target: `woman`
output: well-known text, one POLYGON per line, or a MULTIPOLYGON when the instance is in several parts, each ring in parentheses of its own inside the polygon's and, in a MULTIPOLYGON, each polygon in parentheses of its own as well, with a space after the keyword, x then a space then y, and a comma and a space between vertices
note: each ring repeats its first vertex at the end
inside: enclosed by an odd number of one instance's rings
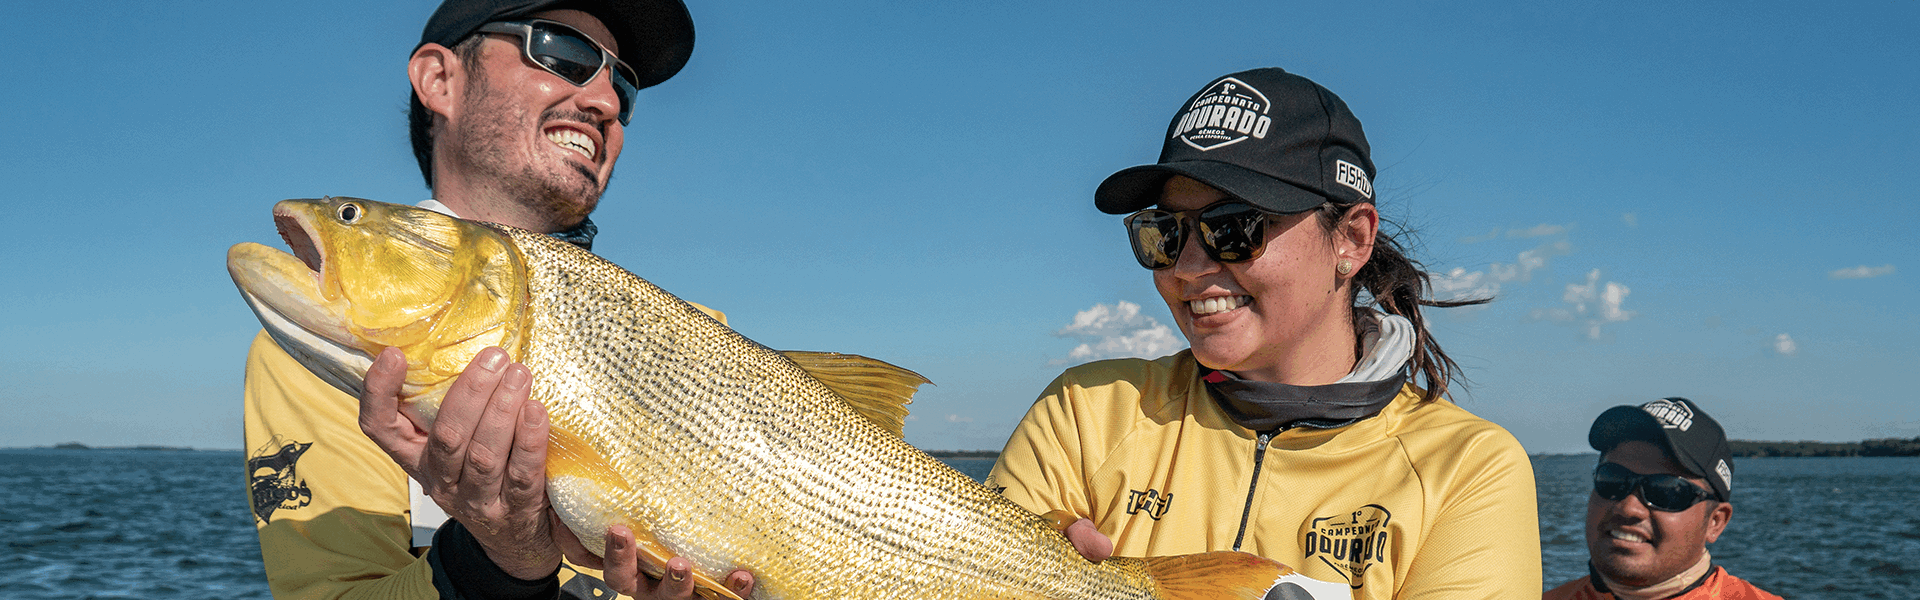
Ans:
POLYGON ((1478 303, 1422 301, 1427 276, 1380 228, 1371 182, 1375 172, 1359 122, 1330 90, 1273 67, 1219 77, 1184 104, 1170 126, 1159 163, 1121 170, 1098 187, 1095 204, 1104 212, 1124 215, 1137 259, 1146 268, 1192 348, 1161 359, 1103 361, 1070 369, 1050 385, 1014 432, 987 483, 1028 509, 1084 518, 1066 531, 1090 558, 1101 560, 1108 537, 1113 555, 1151 556, 1238 549, 1286 563, 1305 577, 1294 591, 1316 598, 1516 598, 1540 594, 1541 582, 1534 483, 1528 457, 1509 433, 1443 399, 1457 367, 1426 332, 1419 307, 1478 303))

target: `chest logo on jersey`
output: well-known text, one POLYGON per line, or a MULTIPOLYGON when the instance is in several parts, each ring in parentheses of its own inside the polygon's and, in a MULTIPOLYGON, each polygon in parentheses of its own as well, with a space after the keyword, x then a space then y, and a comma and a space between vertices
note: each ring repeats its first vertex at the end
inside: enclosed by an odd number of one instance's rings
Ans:
POLYGON ((1388 526, 1391 516, 1388 510, 1378 505, 1368 504, 1348 513, 1312 519, 1306 532, 1303 546, 1307 560, 1319 560, 1346 578, 1355 590, 1363 586, 1363 577, 1370 566, 1386 562, 1390 539, 1388 526))
POLYGON ((1145 490, 1129 490, 1126 512, 1131 515, 1143 514, 1157 521, 1167 512, 1173 496, 1170 492, 1166 493, 1153 489, 1145 490))
POLYGON ((263 522, 270 522, 274 512, 283 509, 290 510, 308 506, 312 500, 312 492, 295 471, 295 466, 301 455, 311 447, 313 443, 298 443, 277 436, 248 458, 249 484, 252 508, 255 516, 263 522))

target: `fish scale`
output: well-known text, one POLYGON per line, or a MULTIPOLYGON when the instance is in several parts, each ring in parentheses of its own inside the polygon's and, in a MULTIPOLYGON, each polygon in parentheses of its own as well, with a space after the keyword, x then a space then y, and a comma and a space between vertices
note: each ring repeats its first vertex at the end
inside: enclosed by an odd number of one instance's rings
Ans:
MULTIPOLYGON (((769 597, 1015 597, 1016 591, 990 583, 1038 564, 1086 563, 1075 555, 1035 561, 1018 552, 981 550, 1025 547, 1071 553, 1070 546, 1007 534, 1008 528, 954 517, 985 514, 1004 521, 1037 521, 1035 517, 872 424, 782 355, 740 336, 671 295, 593 255, 568 251, 550 237, 509 229, 526 262, 533 320, 524 362, 538 377, 535 390, 554 422, 587 440, 620 472, 634 474, 632 497, 606 499, 657 519, 645 527, 662 540, 698 540, 699 547, 674 547, 709 574, 748 568, 769 597), (770 518, 790 526, 746 529, 732 524, 770 518), (811 469, 786 464, 785 457, 804 457, 811 469), (956 492, 937 499, 924 492, 930 489, 956 492), (959 577, 977 581, 980 587, 968 590, 959 577), (787 581, 804 581, 814 589, 806 590, 787 581), (928 554, 915 561, 892 558, 928 554)), ((583 540, 597 539, 608 523, 568 523, 583 540)), ((1057 537, 1049 528, 1031 530, 1057 537)))
POLYGON ((359 394, 372 356, 393 345, 409 357, 404 406, 430 423, 459 369, 487 344, 502 345, 533 373, 532 394, 549 412, 548 491, 555 511, 588 548, 604 548, 606 527, 621 523, 633 528, 643 553, 656 559, 683 555, 695 565, 695 582, 708 597, 731 597, 717 579, 735 568, 754 573, 754 598, 793 600, 908 598, 941 599, 1162 600, 1259 599, 1292 569, 1261 557, 1228 552, 1089 563, 1055 529, 1062 515, 1036 516, 905 442, 899 435, 905 400, 924 379, 891 365, 848 355, 775 352, 739 335, 692 306, 597 256, 544 235, 463 221, 419 209, 348 198, 281 201, 273 211, 281 232, 300 257, 249 242, 230 248, 227 268, 273 339, 310 370, 349 394, 359 394))

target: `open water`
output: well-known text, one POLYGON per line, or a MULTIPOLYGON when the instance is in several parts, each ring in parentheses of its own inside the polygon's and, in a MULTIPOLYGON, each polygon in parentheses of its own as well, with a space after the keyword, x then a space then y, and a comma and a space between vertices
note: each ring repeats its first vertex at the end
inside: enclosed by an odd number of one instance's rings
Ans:
MULTIPOLYGON (((177 598, 189 599, 269 598, 250 512, 245 504, 243 456, 238 451, 0 450, 0 599, 177 598)), ((1728 532, 1711 548, 1717 561, 1735 574, 1787 598, 1920 598, 1920 458, 1774 458, 1738 460, 1735 484, 1735 511, 1728 532)), ((1582 521, 1594 455, 1536 457, 1534 464, 1538 483, 1545 581, 1550 587, 1586 573, 1582 521)), ((991 459, 954 459, 948 462, 977 479, 985 476, 991 459)))

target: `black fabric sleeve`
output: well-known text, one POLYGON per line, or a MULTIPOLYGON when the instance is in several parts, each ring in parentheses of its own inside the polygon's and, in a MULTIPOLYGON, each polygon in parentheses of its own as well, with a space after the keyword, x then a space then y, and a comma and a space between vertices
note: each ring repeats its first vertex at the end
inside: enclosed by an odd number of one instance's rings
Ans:
POLYGON ((443 600, 549 600, 559 598, 558 571, 536 580, 523 580, 506 573, 488 558, 484 549, 464 526, 450 518, 435 534, 434 543, 427 555, 433 574, 433 584, 443 600))

